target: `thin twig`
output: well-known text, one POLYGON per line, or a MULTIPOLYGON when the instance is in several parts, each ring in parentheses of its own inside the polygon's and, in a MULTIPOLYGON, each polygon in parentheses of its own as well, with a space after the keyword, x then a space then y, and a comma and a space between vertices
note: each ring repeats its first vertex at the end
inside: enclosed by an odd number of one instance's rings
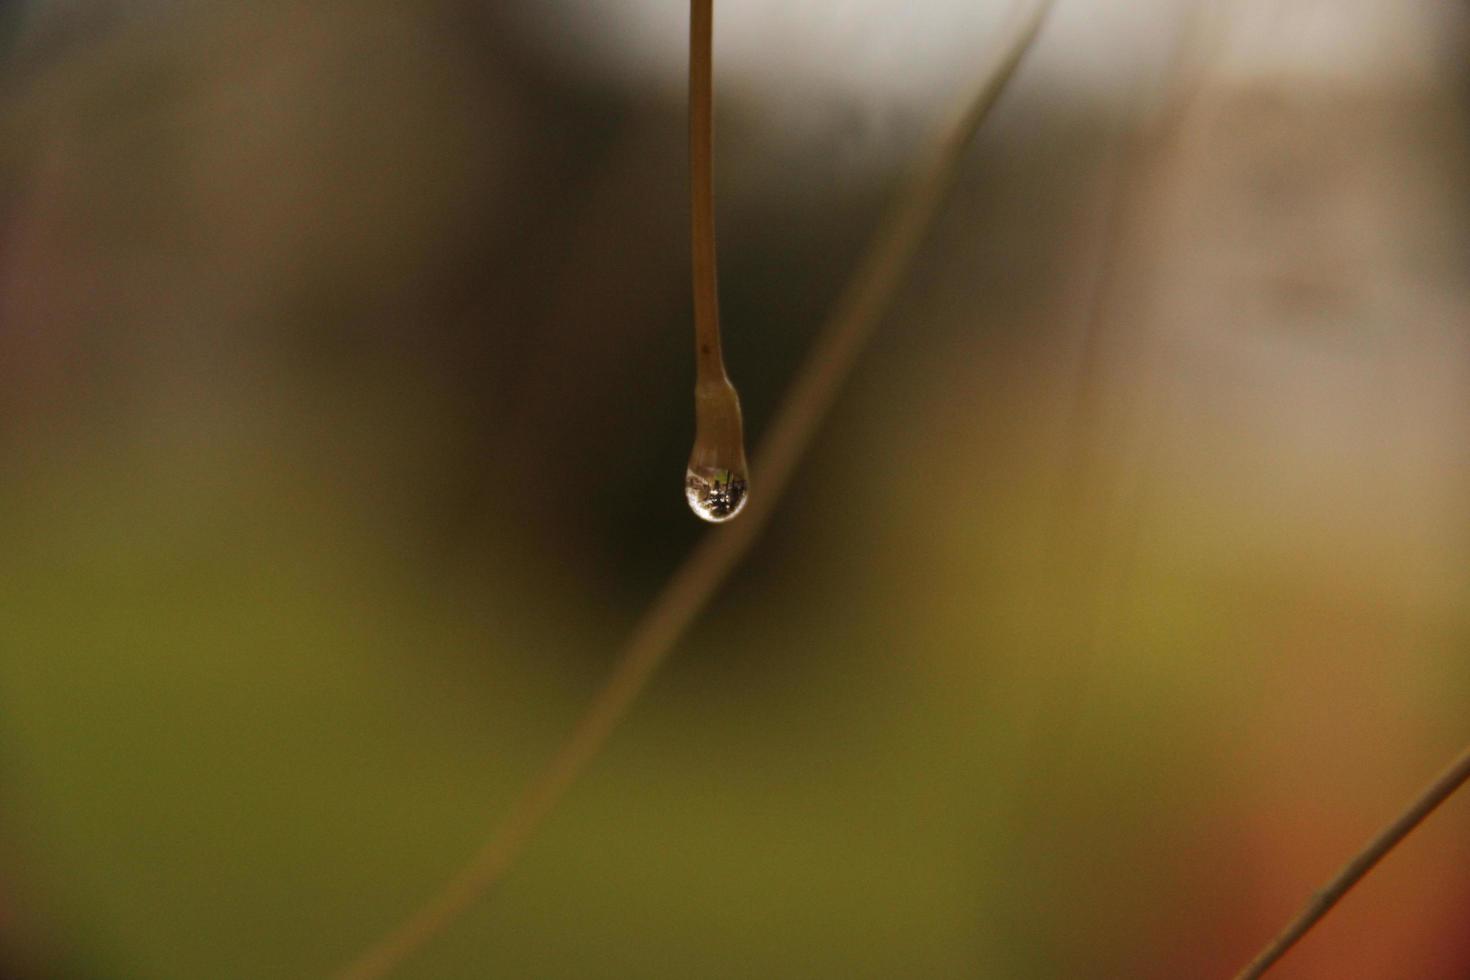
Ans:
POLYGON ((689 59, 689 156, 691 203, 691 247, 694 315, 698 380, 715 380, 725 376, 720 337, 713 193, 713 57, 712 52, 713 0, 691 0, 689 59))
POLYGON ((1237 974, 1235 980, 1255 980, 1263 975, 1315 925, 1358 882, 1432 812, 1470 778, 1470 747, 1464 752, 1334 876, 1328 884, 1314 894, 1311 900, 1277 937, 1270 942, 1253 961, 1237 974))
POLYGON ((749 482, 742 411, 738 394, 726 373, 720 336, 713 192, 713 0, 691 0, 689 55, 689 118, 692 272, 696 374, 694 387, 695 433, 686 472, 686 498, 697 515, 713 523, 722 523, 739 515, 747 502, 749 482))
POLYGON ((755 470, 760 485, 739 521, 706 534, 680 565, 636 625, 608 679, 558 752, 541 770, 479 850, 437 894, 338 973, 339 980, 375 980, 386 975, 452 923, 495 885, 590 761, 596 757, 645 684, 763 531, 796 467, 852 365, 894 295, 946 193, 954 183, 965 149, 1035 38, 1052 0, 1036 0, 1021 7, 1002 32, 962 110, 922 157, 900 195, 894 201, 792 383, 757 454, 755 470))

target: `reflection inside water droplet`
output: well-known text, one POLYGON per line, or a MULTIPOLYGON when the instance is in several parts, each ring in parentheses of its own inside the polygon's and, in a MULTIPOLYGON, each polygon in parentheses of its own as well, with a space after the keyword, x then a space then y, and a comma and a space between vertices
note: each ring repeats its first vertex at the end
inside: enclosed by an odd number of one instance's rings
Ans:
POLYGON ((735 516, 743 508, 747 494, 747 481, 744 473, 713 467, 699 467, 686 470, 686 499, 696 515, 709 522, 723 522, 735 516))

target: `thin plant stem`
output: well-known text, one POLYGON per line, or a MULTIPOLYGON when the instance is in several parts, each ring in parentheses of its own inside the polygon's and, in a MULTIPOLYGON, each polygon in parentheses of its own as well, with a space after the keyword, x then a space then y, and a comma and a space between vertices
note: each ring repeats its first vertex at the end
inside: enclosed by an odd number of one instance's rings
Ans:
POLYGON ((713 0, 691 0, 689 59, 689 148, 691 203, 691 235, 697 382, 719 381, 725 375, 720 334, 713 196, 712 44, 713 22, 713 0))
POLYGON ((741 521, 708 532, 682 562, 636 624, 606 682, 559 750, 534 778, 480 848, 440 890, 396 927, 384 934, 337 975, 342 980, 374 980, 387 975, 454 922, 499 881, 581 773, 598 754, 651 677, 765 528, 787 484, 864 344, 887 309, 957 174, 967 146, 1035 39, 1053 0, 1034 0, 1019 7, 996 41, 964 106, 922 156, 890 208, 793 381, 756 456, 756 472, 762 484, 741 521))
POLYGON ((696 371, 694 398, 696 429, 685 477, 686 500, 700 518, 717 523, 734 518, 745 506, 749 486, 742 413, 738 394, 726 373, 720 337, 713 188, 713 0, 690 0, 689 116, 692 266, 696 371))
POLYGON ((1263 975, 1287 952, 1295 945, 1375 866, 1430 814, 1470 778, 1470 746, 1450 765, 1330 880, 1322 889, 1318 890, 1293 920, 1236 976, 1235 980, 1255 980, 1263 975))

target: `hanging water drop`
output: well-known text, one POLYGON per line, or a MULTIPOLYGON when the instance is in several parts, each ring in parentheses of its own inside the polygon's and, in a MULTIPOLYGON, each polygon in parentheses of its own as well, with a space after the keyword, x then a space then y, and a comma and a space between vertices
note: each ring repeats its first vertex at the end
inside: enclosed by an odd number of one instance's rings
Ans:
POLYGON ((738 474, 726 469, 705 468, 700 470, 690 469, 686 471, 686 499, 696 515, 709 522, 718 523, 734 517, 744 505, 747 489, 747 481, 738 474))
POLYGON ((737 392, 722 372, 716 380, 697 382, 695 389, 696 434, 685 475, 686 499, 695 514, 705 520, 718 523, 734 517, 743 507, 748 493, 748 469, 745 456, 741 407, 737 392))

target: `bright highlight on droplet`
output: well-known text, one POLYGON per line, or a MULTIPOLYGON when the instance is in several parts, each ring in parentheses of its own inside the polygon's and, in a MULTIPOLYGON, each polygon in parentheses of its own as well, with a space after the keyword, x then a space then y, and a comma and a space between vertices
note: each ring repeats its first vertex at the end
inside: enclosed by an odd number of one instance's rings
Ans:
POLYGON ((687 470, 685 479, 686 497, 690 507, 697 516, 712 523, 723 522, 735 516, 743 507, 746 499, 748 482, 744 474, 720 468, 701 467, 687 470))

